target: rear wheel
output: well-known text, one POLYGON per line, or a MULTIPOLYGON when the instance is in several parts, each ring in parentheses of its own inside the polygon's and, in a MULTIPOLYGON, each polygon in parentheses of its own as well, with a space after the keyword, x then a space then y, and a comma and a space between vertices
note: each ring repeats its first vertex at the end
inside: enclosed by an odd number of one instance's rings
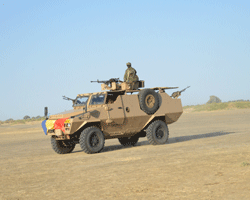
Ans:
POLYGON ((82 131, 79 142, 81 147, 84 152, 89 154, 96 153, 100 152, 103 148, 104 146, 105 140, 104 136, 102 132, 99 128, 92 126, 93 127, 89 127, 82 131))
POLYGON ((119 141, 121 145, 126 146, 133 146, 138 142, 139 138, 138 136, 131 136, 133 137, 128 137, 118 138, 119 141))
POLYGON ((162 120, 159 120, 152 122, 149 126, 146 131, 146 135, 149 142, 149 143, 154 145, 161 144, 165 144, 168 140, 169 132, 168 127, 165 122, 161 121, 162 120))
POLYGON ((69 140, 56 140, 56 138, 55 137, 51 137, 51 142, 52 148, 56 153, 60 154, 64 154, 69 153, 73 151, 75 147, 75 143, 73 141, 69 140))

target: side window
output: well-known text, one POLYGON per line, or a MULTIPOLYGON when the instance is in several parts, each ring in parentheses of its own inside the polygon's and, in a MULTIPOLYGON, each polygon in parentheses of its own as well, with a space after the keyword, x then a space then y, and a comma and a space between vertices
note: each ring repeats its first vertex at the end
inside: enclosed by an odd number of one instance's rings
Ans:
POLYGON ((120 95, 124 95, 125 92, 112 92, 111 94, 111 92, 107 94, 106 103, 107 104, 111 104, 115 102, 120 95))
POLYGON ((111 104, 115 102, 118 96, 118 94, 108 94, 106 101, 107 104, 111 104))
POLYGON ((114 103, 114 95, 112 94, 108 94, 106 101, 107 104, 111 104, 114 103))
POLYGON ((92 95, 89 105, 95 105, 104 104, 105 96, 107 95, 103 94, 95 94, 97 95, 92 95))

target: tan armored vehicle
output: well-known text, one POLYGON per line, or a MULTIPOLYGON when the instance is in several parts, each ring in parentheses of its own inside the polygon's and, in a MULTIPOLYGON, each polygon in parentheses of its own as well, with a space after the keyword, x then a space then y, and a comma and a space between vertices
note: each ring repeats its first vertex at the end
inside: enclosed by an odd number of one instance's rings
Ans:
POLYGON ((119 142, 124 146, 131 145, 135 145, 138 141, 139 137, 147 137, 149 143, 154 145, 167 143, 169 134, 168 125, 178 120, 183 111, 181 101, 178 97, 185 89, 181 91, 175 92, 170 97, 164 90, 178 88, 176 87, 158 87, 147 89, 140 89, 144 87, 144 81, 139 81, 131 84, 123 82, 118 79, 111 79, 107 81, 96 81, 103 83, 101 86, 104 91, 95 93, 79 94, 75 99, 71 99, 64 96, 65 100, 72 100, 73 106, 72 110, 53 115, 47 118, 47 107, 45 110, 46 119, 42 123, 45 134, 51 136, 51 142, 53 150, 57 153, 62 154, 73 152, 75 145, 79 143, 83 151, 89 154, 100 152, 104 147, 105 139, 118 138, 119 142))

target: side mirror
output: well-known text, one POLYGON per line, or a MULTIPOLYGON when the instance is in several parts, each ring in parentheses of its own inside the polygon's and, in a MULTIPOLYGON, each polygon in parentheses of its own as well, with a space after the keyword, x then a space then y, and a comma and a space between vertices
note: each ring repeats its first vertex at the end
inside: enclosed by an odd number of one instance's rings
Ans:
POLYGON ((48 107, 45 107, 44 110, 44 115, 47 120, 48 111, 48 107))

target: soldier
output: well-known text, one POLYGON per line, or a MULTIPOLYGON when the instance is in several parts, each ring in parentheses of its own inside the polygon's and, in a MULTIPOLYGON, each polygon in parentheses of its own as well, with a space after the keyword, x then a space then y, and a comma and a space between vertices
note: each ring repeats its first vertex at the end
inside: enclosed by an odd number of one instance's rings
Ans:
POLYGON ((126 70, 124 76, 124 82, 131 83, 135 82, 139 80, 138 76, 135 74, 137 73, 135 69, 131 67, 131 63, 129 62, 126 64, 128 68, 126 70))

